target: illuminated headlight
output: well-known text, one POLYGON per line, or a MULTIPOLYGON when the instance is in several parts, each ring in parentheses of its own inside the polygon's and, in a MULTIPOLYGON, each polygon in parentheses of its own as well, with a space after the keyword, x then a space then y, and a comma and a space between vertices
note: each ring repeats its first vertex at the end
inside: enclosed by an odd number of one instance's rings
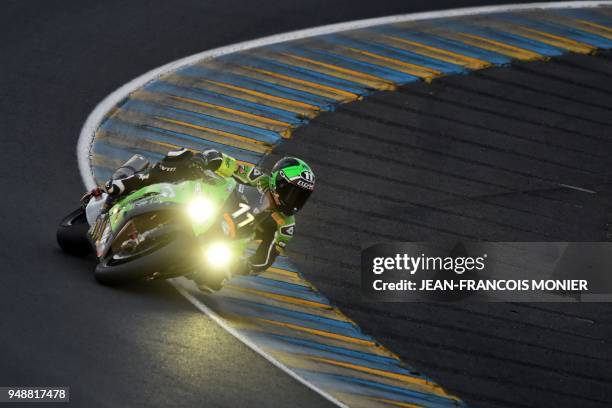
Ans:
POLYGON ((223 243, 216 243, 207 247, 204 251, 204 256, 206 260, 209 265, 215 268, 221 268, 227 266, 231 262, 232 258, 232 253, 228 245, 223 243))
POLYGON ((193 200, 188 206, 187 210, 189 215, 194 222, 202 223, 209 219, 213 215, 214 209, 213 204, 207 199, 203 197, 198 197, 193 200))

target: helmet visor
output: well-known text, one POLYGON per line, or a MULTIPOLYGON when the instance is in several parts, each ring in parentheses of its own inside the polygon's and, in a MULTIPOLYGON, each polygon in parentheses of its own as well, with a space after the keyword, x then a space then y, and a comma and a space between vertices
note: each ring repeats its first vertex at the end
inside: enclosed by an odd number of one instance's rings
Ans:
POLYGON ((288 214, 292 214, 296 211, 302 208, 308 199, 312 192, 312 190, 300 187, 288 181, 283 177, 279 177, 278 183, 275 190, 279 197, 280 202, 288 214))

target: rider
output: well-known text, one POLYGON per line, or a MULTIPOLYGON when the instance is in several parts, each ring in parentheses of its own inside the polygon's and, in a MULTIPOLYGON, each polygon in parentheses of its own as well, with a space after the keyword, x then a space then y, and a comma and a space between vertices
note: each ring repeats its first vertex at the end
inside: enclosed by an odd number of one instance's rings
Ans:
POLYGON ((295 230, 294 214, 301 209, 314 189, 315 177, 310 167, 302 160, 292 157, 285 157, 276 162, 269 176, 254 166, 242 163, 233 158, 213 149, 197 152, 184 148, 179 150, 169 152, 164 158, 150 168, 121 179, 114 177, 106 183, 103 189, 95 189, 86 196, 86 201, 92 196, 98 196, 103 190, 110 196, 104 210, 108 210, 119 197, 148 185, 163 182, 175 182, 200 178, 205 170, 211 170, 224 177, 232 177, 239 183, 257 187, 263 196, 262 210, 255 215, 256 239, 262 240, 254 254, 244 264, 238 274, 256 274, 266 270, 293 237, 295 230))

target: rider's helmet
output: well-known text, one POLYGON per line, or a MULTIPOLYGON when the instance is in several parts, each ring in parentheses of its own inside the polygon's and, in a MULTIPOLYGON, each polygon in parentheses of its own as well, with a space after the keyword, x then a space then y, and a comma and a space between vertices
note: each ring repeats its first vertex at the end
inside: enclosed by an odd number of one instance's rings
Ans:
POLYGON ((294 157, 284 157, 277 162, 272 169, 270 180, 270 190, 277 200, 279 210, 285 214, 292 215, 299 210, 303 206, 314 189, 315 181, 315 177, 310 167, 303 161, 294 157))

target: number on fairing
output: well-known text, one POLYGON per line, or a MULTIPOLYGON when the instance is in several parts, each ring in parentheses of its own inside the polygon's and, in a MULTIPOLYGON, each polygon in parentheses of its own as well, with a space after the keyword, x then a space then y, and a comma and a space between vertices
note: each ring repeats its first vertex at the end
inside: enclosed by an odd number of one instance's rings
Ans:
POLYGON ((254 221, 254 217, 249 211, 251 207, 246 204, 242 203, 239 203, 239 205, 240 209, 239 209, 233 213, 232 214, 232 218, 234 218, 237 222, 237 219, 246 213, 245 218, 244 220, 237 224, 238 228, 241 228, 253 222, 254 221))

